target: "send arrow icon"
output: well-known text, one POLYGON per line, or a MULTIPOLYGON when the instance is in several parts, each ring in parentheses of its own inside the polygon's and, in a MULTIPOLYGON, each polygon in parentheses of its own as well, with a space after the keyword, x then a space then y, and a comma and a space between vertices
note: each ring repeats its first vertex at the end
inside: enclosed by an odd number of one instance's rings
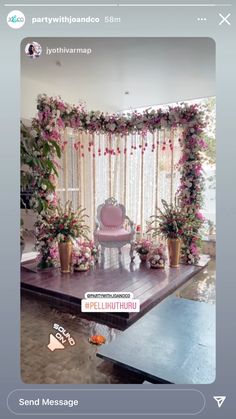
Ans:
POLYGON ((224 402, 226 398, 226 396, 215 396, 213 397, 217 403, 219 409, 221 407, 224 402))

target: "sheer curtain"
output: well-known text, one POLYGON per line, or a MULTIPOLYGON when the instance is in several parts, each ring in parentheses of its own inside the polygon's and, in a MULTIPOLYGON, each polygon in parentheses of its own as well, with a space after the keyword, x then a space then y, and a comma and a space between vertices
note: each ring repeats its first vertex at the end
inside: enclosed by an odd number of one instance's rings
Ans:
POLYGON ((82 205, 89 217, 88 222, 93 232, 97 206, 112 196, 125 205, 127 214, 136 224, 141 226, 142 233, 146 231, 146 223, 150 216, 156 213, 157 207, 161 207, 161 198, 172 203, 179 184, 180 177, 177 165, 181 152, 179 144, 180 129, 161 130, 142 138, 136 134, 125 137, 115 136, 109 139, 104 135, 98 135, 93 138, 95 146, 89 147, 92 140, 91 135, 84 133, 76 133, 66 130, 65 137, 67 144, 59 163, 59 175, 57 189, 58 196, 62 203, 68 200, 72 200, 74 209, 82 205), (79 141, 82 145, 78 150, 74 149, 74 144, 79 141), (114 154, 107 153, 106 149, 108 145, 114 150, 114 154))

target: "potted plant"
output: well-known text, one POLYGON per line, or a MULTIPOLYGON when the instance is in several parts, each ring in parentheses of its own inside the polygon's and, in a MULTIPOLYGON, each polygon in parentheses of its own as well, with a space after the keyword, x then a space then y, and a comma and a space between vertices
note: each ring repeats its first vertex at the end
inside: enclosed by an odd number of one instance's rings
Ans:
POLYGON ((73 247, 72 258, 73 269, 76 271, 86 271, 91 268, 90 267, 94 266, 94 257, 93 257, 91 248, 89 247, 89 243, 85 242, 82 242, 73 247))
POLYGON ((146 261, 147 257, 148 254, 152 244, 153 243, 149 240, 145 239, 141 239, 135 243, 135 249, 136 251, 139 255, 140 259, 142 262, 146 261))
POLYGON ((160 244, 156 246, 151 248, 149 252, 147 257, 147 261, 150 267, 153 268, 164 268, 167 260, 167 250, 165 245, 164 244, 160 244))
POLYGON ((159 235, 167 238, 170 263, 170 267, 178 267, 179 265, 182 239, 184 235, 184 231, 186 226, 188 222, 188 218, 186 213, 175 203, 170 205, 164 200, 162 200, 163 210, 158 208, 158 214, 151 217, 151 222, 149 223, 149 227, 148 232, 152 232, 153 237, 159 235))
POLYGON ((88 217, 84 213, 84 209, 79 208, 76 212, 72 208, 72 202, 68 201, 64 207, 59 203, 52 221, 54 236, 58 243, 59 254, 61 266, 61 272, 66 273, 70 272, 71 268, 72 248, 72 240, 81 237, 87 238, 86 233, 90 232, 89 231, 89 227, 85 224, 85 217, 88 217))

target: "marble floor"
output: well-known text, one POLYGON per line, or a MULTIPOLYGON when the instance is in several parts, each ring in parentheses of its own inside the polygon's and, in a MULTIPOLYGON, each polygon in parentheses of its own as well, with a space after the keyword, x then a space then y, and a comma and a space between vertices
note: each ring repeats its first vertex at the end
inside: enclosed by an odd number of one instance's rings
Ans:
MULTIPOLYGON (((112 365, 96 357, 97 347, 89 343, 88 339, 91 335, 100 334, 106 337, 107 342, 109 342, 122 332, 97 323, 80 318, 79 316, 61 312, 52 307, 47 303, 43 301, 39 301, 29 294, 23 294, 21 305, 21 376, 24 383, 46 384, 117 384, 142 383, 143 379, 135 374, 127 372, 121 368, 112 366, 112 365), (58 323, 68 330, 76 342, 75 346, 67 347, 63 350, 59 350, 52 352, 48 350, 47 345, 49 341, 49 335, 53 330, 52 328, 54 323, 58 323)), ((215 302, 215 262, 213 258, 206 268, 198 274, 176 293, 181 298, 186 298, 214 304, 215 302)))

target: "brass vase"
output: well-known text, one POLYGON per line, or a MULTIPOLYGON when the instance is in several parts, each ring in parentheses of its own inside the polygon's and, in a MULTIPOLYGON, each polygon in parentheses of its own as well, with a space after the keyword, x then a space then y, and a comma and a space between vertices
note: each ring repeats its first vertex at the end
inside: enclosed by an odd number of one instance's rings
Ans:
POLYGON ((181 245, 181 240, 177 238, 168 238, 168 247, 170 263, 170 267, 171 267, 175 268, 179 266, 180 261, 181 245))
POLYGON ((60 260, 61 272, 64 273, 70 273, 71 271, 72 250, 72 245, 71 241, 66 241, 68 242, 64 242, 58 243, 58 245, 60 260))

